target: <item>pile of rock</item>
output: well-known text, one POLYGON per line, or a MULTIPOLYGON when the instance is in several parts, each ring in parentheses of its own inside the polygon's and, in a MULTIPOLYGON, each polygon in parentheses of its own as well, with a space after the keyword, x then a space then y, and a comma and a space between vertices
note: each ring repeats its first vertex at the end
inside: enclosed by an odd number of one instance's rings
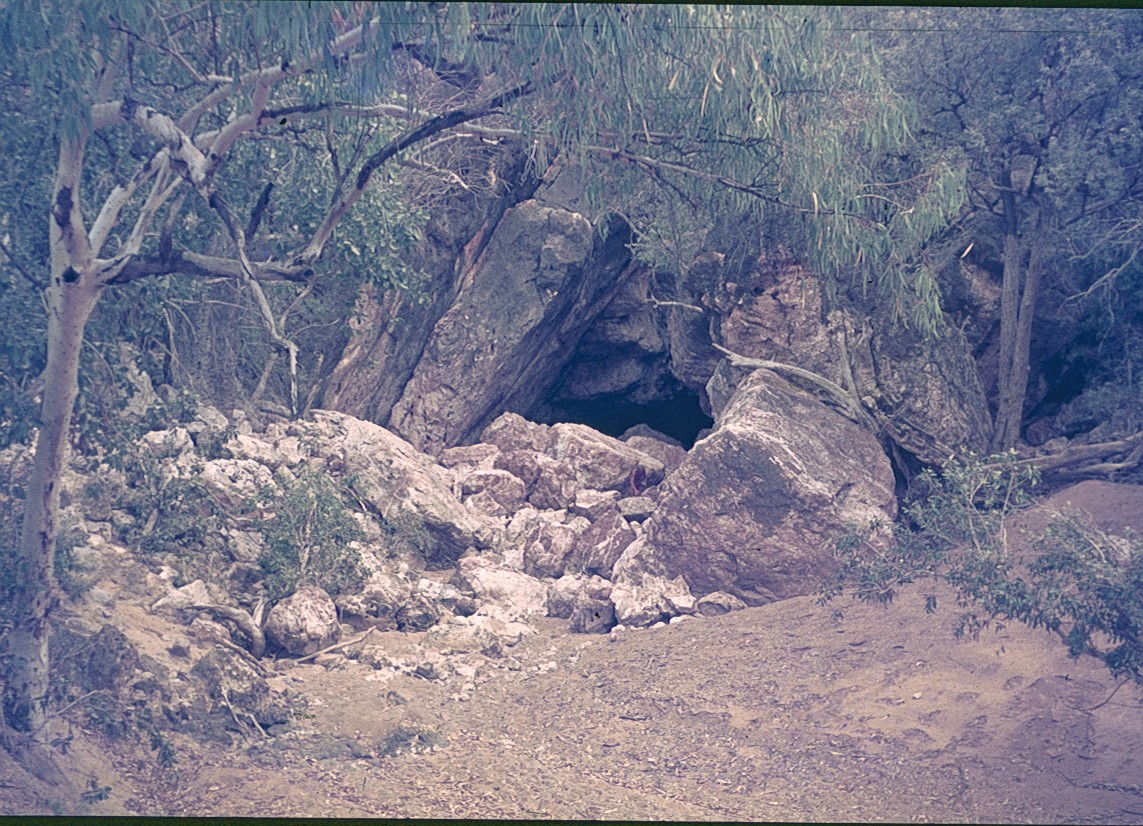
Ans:
MULTIPOLYGON (((367 540, 360 552, 373 573, 360 591, 335 598, 311 587, 274 607, 264 623, 268 644, 293 655, 306 655, 338 641, 341 632, 447 629, 450 635, 478 638, 477 648, 496 649, 490 638, 518 639, 535 617, 565 618, 573 632, 603 633, 618 625, 648 627, 690 614, 707 616, 810 592, 831 564, 826 542, 849 523, 894 516, 893 476, 887 459, 873 435, 769 371, 759 370, 743 375, 720 373, 710 395, 716 402, 717 428, 688 452, 670 438, 640 425, 617 440, 580 424, 541 425, 507 412, 485 427, 479 443, 442 450, 438 459, 421 452, 383 427, 336 412, 315 410, 308 422, 270 424, 259 433, 243 427, 225 443, 230 456, 201 463, 201 478, 220 502, 245 502, 256 489, 311 462, 334 476, 352 476, 367 540), (410 513, 423 522, 434 546, 429 561, 393 557, 380 522, 410 513)), ((147 436, 171 466, 188 465, 198 435, 177 429, 147 436)), ((236 563, 251 564, 258 534, 236 530, 228 540, 236 563)))

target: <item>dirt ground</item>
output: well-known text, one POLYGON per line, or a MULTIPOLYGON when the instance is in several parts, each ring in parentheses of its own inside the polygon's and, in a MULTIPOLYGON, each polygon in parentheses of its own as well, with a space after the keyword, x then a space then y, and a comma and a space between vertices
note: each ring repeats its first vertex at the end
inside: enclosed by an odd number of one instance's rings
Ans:
MULTIPOLYGON (((914 587, 885 609, 841 599, 821 608, 809 596, 711 618, 607 636, 570 635, 562 620, 535 621, 539 632, 475 673, 476 689, 460 701, 455 678, 442 682, 397 675, 339 656, 319 665, 279 665, 271 683, 300 691, 310 699, 309 715, 292 732, 269 739, 253 734, 237 749, 175 737, 179 760, 173 769, 160 769, 148 752, 82 737, 60 762, 79 780, 112 787, 106 800, 81 804, 77 811, 93 814, 848 821, 1143 823, 1143 691, 1131 683, 1119 688, 1099 662, 1069 659, 1056 637, 1015 625, 962 642, 950 633, 957 611, 950 593, 940 591, 936 614, 922 612, 924 587, 914 587), (400 726, 438 747, 381 757, 400 726)), ((1087 481, 1052 498, 1086 508, 1105 526, 1143 525, 1143 489, 1087 481)), ((70 809, 0 757, 0 812, 31 814, 70 809)), ((126 598, 115 606, 113 619, 138 646, 162 648, 162 637, 180 630, 126 598)), ((373 636, 396 656, 424 635, 393 633, 373 636)))

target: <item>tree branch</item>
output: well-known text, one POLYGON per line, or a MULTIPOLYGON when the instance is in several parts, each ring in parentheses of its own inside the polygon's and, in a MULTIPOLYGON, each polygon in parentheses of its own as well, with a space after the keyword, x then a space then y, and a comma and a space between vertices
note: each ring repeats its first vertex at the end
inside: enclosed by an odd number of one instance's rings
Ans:
POLYGON ((36 278, 13 256, 11 251, 2 238, 0 238, 0 250, 4 253, 8 260, 21 276, 36 288, 42 290, 46 288, 46 283, 36 278))
POLYGON ((530 94, 535 90, 533 83, 529 81, 468 107, 453 110, 432 118, 391 141, 367 159, 359 171, 354 185, 332 204, 323 221, 305 248, 290 262, 296 265, 311 265, 319 258, 335 227, 342 217, 360 198, 373 175, 380 166, 405 149, 427 138, 460 124, 495 113, 512 101, 530 94))
POLYGON ((713 347, 727 355, 731 365, 759 369, 766 369, 791 375, 808 382, 821 389, 854 417, 856 421, 875 433, 879 429, 876 422, 853 395, 825 377, 808 370, 784 363, 746 357, 732 351, 716 343, 711 342, 713 347))
MULTIPOLYGON (((217 277, 241 280, 244 276, 242 263, 236 259, 205 255, 187 250, 172 249, 168 255, 136 257, 127 262, 117 274, 105 283, 118 285, 148 277, 176 274, 204 277, 217 277)), ((287 266, 272 260, 250 263, 254 278, 259 281, 287 281, 303 284, 313 275, 313 270, 287 266)))

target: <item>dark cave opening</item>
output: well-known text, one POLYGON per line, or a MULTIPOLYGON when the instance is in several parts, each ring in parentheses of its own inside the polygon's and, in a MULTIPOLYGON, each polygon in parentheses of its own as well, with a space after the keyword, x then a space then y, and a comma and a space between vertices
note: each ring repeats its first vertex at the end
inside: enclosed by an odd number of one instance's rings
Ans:
POLYGON ((608 397, 596 401, 563 403, 547 423, 559 421, 584 424, 608 435, 618 437, 635 425, 642 424, 677 440, 689 451, 702 429, 713 427, 714 420, 702 411, 698 393, 685 387, 679 387, 672 396, 643 405, 631 403, 620 397, 608 397))

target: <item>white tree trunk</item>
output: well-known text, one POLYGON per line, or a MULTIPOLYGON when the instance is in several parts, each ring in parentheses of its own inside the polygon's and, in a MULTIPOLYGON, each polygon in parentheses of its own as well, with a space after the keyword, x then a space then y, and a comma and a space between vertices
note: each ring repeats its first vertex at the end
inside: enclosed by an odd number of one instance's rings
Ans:
POLYGON ((24 733, 34 742, 42 741, 45 731, 49 665, 48 648, 49 617, 57 599, 54 565, 62 469, 67 456, 69 430, 77 391, 77 377, 85 326, 101 290, 92 269, 93 260, 81 218, 77 195, 83 152, 83 141, 65 141, 61 149, 51 220, 52 273, 48 291, 48 348, 39 429, 31 477, 27 485, 16 584, 13 625, 6 637, 1 666, 4 674, 3 719, 8 728, 24 733))

